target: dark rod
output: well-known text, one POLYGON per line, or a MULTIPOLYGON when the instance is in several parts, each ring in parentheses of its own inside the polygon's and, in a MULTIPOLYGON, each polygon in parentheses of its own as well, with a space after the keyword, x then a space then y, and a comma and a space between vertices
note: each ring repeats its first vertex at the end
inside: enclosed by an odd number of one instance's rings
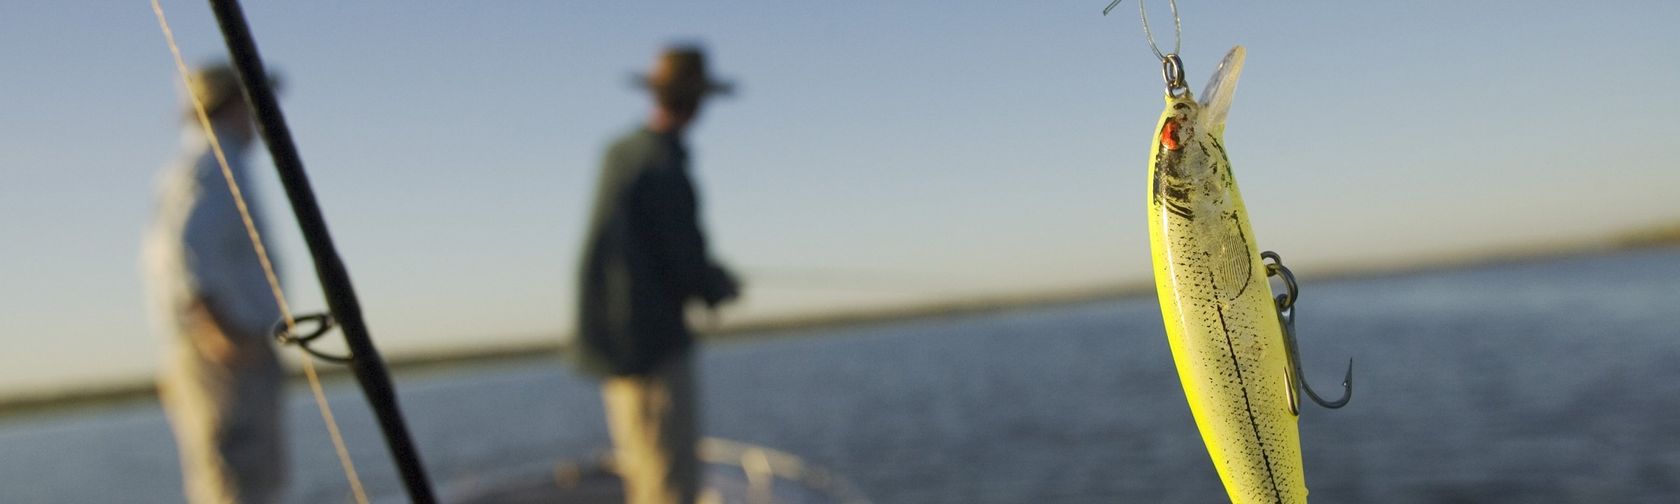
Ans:
POLYGON ((352 356, 350 366, 375 414, 412 503, 433 504, 435 499, 419 455, 415 449, 399 408, 395 392, 383 362, 371 341, 346 269, 337 253, 281 111, 278 105, 238 0, 210 0, 247 100, 255 113, 261 135, 267 145, 311 255, 329 308, 343 332, 352 356))

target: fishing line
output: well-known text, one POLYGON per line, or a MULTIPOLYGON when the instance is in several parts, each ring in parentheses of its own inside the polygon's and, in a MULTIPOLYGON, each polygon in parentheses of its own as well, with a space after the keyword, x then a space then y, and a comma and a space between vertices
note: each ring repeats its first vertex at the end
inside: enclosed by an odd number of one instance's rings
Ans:
POLYGON ((769 287, 781 289, 894 294, 948 294, 970 292, 983 288, 983 284, 976 282, 971 278, 963 278, 872 270, 854 270, 830 268, 747 267, 743 270, 750 284, 765 284, 769 287))
MULTIPOLYGON (((195 114, 212 150, 238 210, 250 241, 257 255, 267 281, 288 332, 295 332, 296 320, 291 312, 277 275, 246 202, 243 193, 232 172, 218 137, 213 128, 202 100, 192 91, 193 85, 191 77, 159 0, 151 0, 151 5, 174 60, 177 72, 180 76, 193 106, 195 114)), ((308 354, 301 359, 306 377, 356 501, 361 504, 369 502, 327 398, 312 359, 308 354)))
MULTIPOLYGON (((1176 0, 1169 0, 1171 11, 1173 15, 1175 40, 1173 51, 1164 54, 1159 48, 1152 34, 1146 13, 1144 0, 1138 0, 1140 17, 1147 41, 1155 56, 1163 61, 1167 60, 1169 55, 1177 55, 1181 50, 1181 41, 1182 37, 1181 22, 1176 5, 1176 0)), ((1123 0, 1114 0, 1104 10, 1102 14, 1106 15, 1123 0)))

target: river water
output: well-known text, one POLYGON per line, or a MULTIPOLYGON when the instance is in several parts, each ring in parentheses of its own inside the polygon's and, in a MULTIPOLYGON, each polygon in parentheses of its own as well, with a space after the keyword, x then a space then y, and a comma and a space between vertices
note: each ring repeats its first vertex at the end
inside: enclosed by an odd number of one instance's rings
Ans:
MULTIPOLYGON (((1319 503, 1680 503, 1680 250, 1665 249, 1517 263, 1373 278, 1307 282, 1297 310, 1306 376, 1332 396, 1347 357, 1355 359, 1355 399, 1341 411, 1305 406, 1300 423, 1308 486, 1319 503)), ((705 434, 777 448, 844 475, 878 503, 1212 503, 1225 498, 1186 406, 1152 296, 1041 308, 797 332, 784 337, 707 346, 699 357, 705 434)), ((545 471, 555 460, 591 457, 608 446, 598 391, 557 358, 541 357, 409 374, 397 379, 410 424, 443 495, 505 475, 545 471)), ((168 429, 155 403, 130 403, 98 409, 0 417, 0 502, 179 502, 178 470, 168 429)), ((344 502, 347 487, 312 402, 300 387, 289 404, 291 502, 344 502)), ((375 495, 401 498, 371 417, 351 384, 338 382, 330 393, 364 478, 375 495)))

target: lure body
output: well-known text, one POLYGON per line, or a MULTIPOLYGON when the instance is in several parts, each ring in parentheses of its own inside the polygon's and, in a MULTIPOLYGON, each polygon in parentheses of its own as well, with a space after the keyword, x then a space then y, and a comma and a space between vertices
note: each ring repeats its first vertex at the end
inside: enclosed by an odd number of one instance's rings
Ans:
POLYGON ((1240 45, 1230 51, 1198 104, 1187 90, 1180 96, 1167 95, 1167 106, 1158 125, 1150 161, 1148 211, 1152 253, 1157 289, 1171 350, 1195 421, 1226 491, 1233 503, 1305 503, 1306 497, 1296 416, 1290 406, 1291 381, 1285 343, 1267 276, 1222 143, 1225 119, 1246 52, 1240 45))

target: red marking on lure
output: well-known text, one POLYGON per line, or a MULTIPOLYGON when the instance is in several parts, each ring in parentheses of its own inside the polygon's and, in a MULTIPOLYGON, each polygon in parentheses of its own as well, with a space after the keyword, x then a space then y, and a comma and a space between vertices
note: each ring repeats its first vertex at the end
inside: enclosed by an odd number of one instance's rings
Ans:
POLYGON ((1169 120, 1162 127, 1160 140, 1163 145, 1169 150, 1175 151, 1180 150, 1181 146, 1176 138, 1178 127, 1177 121, 1169 120))

